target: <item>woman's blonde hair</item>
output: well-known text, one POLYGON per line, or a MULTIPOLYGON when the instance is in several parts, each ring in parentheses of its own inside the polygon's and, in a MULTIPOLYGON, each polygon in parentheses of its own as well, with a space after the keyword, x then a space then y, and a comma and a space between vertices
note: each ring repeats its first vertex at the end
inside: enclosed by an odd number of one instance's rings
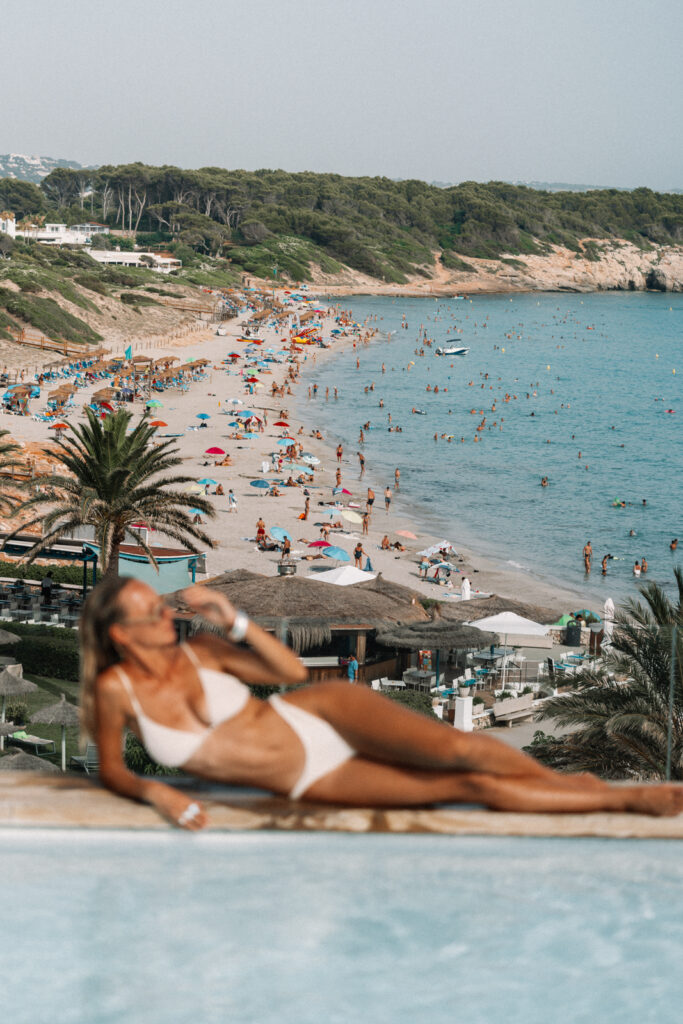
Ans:
POLYGON ((110 627, 124 618, 124 611, 119 600, 122 591, 131 581, 131 577, 105 577, 91 592, 85 602, 79 625, 80 645, 80 709, 82 737, 94 738, 95 732, 95 685, 98 675, 122 659, 110 636, 110 627))

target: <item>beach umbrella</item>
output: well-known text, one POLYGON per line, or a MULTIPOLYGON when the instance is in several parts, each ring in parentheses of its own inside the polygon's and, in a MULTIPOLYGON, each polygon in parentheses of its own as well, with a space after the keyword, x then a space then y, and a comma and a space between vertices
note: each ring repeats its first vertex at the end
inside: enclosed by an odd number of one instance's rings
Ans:
POLYGON ((256 433, 250 432, 246 432, 242 435, 244 439, 254 439, 259 437, 260 436, 256 433))
POLYGON ((158 408, 163 407, 163 403, 155 399, 151 399, 145 403, 147 408, 158 408))
POLYGON ((218 447, 214 446, 206 450, 204 454, 211 455, 224 455, 226 454, 224 450, 218 447))
POLYGON ((278 427, 289 428, 290 424, 284 421, 278 421, 273 425, 278 427))
POLYGON ((198 414, 197 413, 196 418, 203 420, 207 420, 212 417, 208 414, 203 412, 198 414))
POLYGON ((277 443, 279 446, 290 445, 295 442, 295 438, 288 437, 286 438, 282 438, 278 439, 277 443))
POLYGON ((417 539, 416 535, 409 531, 405 530, 397 530, 395 532, 397 536, 400 536, 408 539, 415 540, 417 539))
POLYGON ((320 465, 320 460, 316 457, 311 455, 303 454, 301 457, 302 461, 311 465, 320 465))
POLYGON ((271 537, 276 540, 281 542, 287 539, 292 540, 292 538, 288 531, 283 528, 278 526, 273 526, 269 531, 271 537))
POLYGON ((205 514, 205 510, 203 510, 196 508, 191 508, 189 511, 190 514, 197 515, 201 515, 205 514))
POLYGON ((169 425, 165 422, 160 420, 155 420, 151 421, 150 425, 154 427, 166 427, 169 425))
POLYGON ((252 410, 237 410, 234 415, 238 416, 248 418, 255 415, 252 410))
POLYGON ((349 522, 354 523, 362 523, 362 517, 354 511, 345 509, 340 512, 342 518, 349 522))
POLYGON ((321 540, 317 540, 306 545, 310 548, 323 548, 331 546, 328 541, 321 540))
POLYGON ((79 713, 77 708, 71 704, 66 702, 66 695, 62 692, 60 702, 41 709, 30 718, 31 723, 39 723, 53 725, 57 724, 61 726, 61 762, 62 772, 66 771, 66 727, 78 725, 79 721, 79 713))
MULTIPOLYGON (((7 665, 0 672, 0 695, 2 699, 0 710, 0 722, 4 723, 6 719, 6 700, 8 696, 18 696, 39 690, 37 685, 23 678, 23 670, 21 665, 7 665)), ((0 737, 0 749, 4 749, 4 737, 0 737)))
POLYGON ((198 483, 205 486, 210 485, 217 486, 217 481, 211 478, 203 478, 198 481, 198 483))
POLYGON ((336 494, 343 493, 341 494, 351 495, 352 492, 344 488, 337 487, 332 490, 333 495, 336 494))
POLYGON ((253 384, 260 383, 259 378, 255 377, 251 376, 253 377, 244 378, 245 382, 248 383, 255 383, 253 384))
POLYGON ((261 479, 260 480, 250 481, 250 486, 257 488, 265 489, 269 489, 271 485, 268 481, 261 479))
MULTIPOLYGON (((482 619, 465 623, 485 632, 493 633, 504 636, 503 647, 507 646, 508 637, 513 636, 533 637, 538 636, 546 636, 550 627, 526 618, 510 611, 505 611, 498 614, 486 617, 482 619)), ((506 664, 503 658, 501 686, 504 690, 506 664)))
POLYGON ((204 493, 204 488, 198 483, 194 483, 189 485, 184 489, 186 493, 196 494, 200 494, 204 493))
POLYGON ((351 556, 345 550, 333 545, 331 545, 323 549, 322 553, 324 556, 338 561, 347 562, 351 561, 351 556))
POLYGON ((48 761, 43 758, 31 755, 23 751, 19 751, 0 758, 0 770, 5 771, 34 771, 48 773, 58 774, 60 770, 57 766, 48 761))
POLYGON ((231 404, 239 405, 243 404, 243 403, 242 399, 238 398, 231 398, 229 399, 225 400, 231 404))
POLYGON ((68 424, 62 422, 58 422, 60 423, 51 424, 49 428, 55 430, 60 431, 68 429, 68 424))

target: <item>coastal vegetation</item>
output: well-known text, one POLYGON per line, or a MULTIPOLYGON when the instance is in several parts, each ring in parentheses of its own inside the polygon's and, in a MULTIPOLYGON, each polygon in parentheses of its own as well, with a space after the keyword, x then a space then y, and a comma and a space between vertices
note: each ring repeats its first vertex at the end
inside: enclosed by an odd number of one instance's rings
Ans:
POLYGON ((47 474, 34 480, 36 493, 21 504, 19 511, 34 514, 15 531, 42 524, 42 536, 26 555, 29 563, 51 544, 83 526, 93 526, 105 574, 118 575, 119 553, 128 533, 135 539, 153 566, 158 566, 154 554, 138 528, 140 524, 159 531, 193 551, 198 550, 194 542, 211 547, 212 540, 193 520, 188 510, 194 506, 210 519, 215 515, 214 507, 204 498, 186 491, 195 481, 195 477, 168 473, 183 462, 175 445, 169 440, 153 445, 156 429, 143 419, 128 433, 133 414, 120 409, 102 421, 89 409, 86 423, 71 424, 70 433, 56 441, 51 453, 62 466, 62 474, 47 474))
POLYGON ((629 601, 624 611, 617 616, 613 637, 600 672, 585 672, 575 680, 575 690, 546 701, 541 717, 571 728, 572 732, 557 739, 538 732, 527 751, 549 766, 562 771, 590 771, 606 779, 647 779, 660 780, 665 779, 669 747, 669 725, 671 721, 671 779, 683 781, 683 570, 675 568, 678 597, 674 602, 658 584, 650 583, 641 589, 642 601, 629 601), (670 714, 673 678, 673 702, 670 714))
POLYGON ((489 258, 547 252, 552 245, 563 245, 580 254, 583 240, 594 240, 587 251, 591 259, 600 258, 595 240, 627 240, 646 250, 654 244, 683 243, 683 194, 655 193, 648 189, 545 192, 501 182, 465 182, 445 189, 419 181, 264 170, 252 172, 212 167, 192 170, 136 163, 89 170, 58 167, 38 185, 0 178, 0 205, 24 217, 42 215, 72 224, 93 218, 148 244, 173 248, 188 265, 194 258, 227 256, 231 266, 267 278, 283 273, 291 280, 306 280, 314 263, 326 271, 342 264, 381 280, 400 282, 432 265, 435 252, 446 267, 463 269, 468 257, 489 258))

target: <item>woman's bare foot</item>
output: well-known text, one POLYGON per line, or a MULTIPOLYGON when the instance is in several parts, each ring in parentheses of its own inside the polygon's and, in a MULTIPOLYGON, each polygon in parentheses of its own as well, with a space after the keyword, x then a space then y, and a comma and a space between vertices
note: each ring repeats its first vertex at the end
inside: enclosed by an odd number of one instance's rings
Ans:
POLYGON ((683 785, 671 784, 628 787, 624 791, 625 799, 625 810, 632 812, 660 816, 675 816, 683 812, 683 785))

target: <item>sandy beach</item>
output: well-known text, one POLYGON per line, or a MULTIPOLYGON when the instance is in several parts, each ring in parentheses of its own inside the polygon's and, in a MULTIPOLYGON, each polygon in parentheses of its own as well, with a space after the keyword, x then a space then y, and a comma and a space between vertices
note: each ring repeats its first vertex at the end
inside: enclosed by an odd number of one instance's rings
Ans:
MULTIPOLYGON (((163 405, 154 411, 168 426, 159 429, 159 436, 175 435, 187 475, 214 480, 223 487, 224 495, 214 495, 216 485, 210 485, 209 499, 216 509, 216 517, 206 525, 217 546, 207 554, 208 577, 239 568, 270 575, 277 573, 279 553, 259 551, 254 541, 257 521, 262 516, 268 530, 277 525, 290 533, 299 576, 336 565, 307 545, 320 539, 321 524, 330 520, 319 515, 334 499, 337 438, 315 438, 315 403, 306 401, 307 372, 344 346, 352 357, 352 343, 361 344, 358 334, 341 336, 329 350, 308 345, 300 354, 301 378, 292 384, 293 395, 271 398, 270 383, 283 383, 291 363, 270 363, 271 371, 258 371, 264 385, 250 396, 243 378, 244 356, 228 367, 222 362, 230 352, 244 351, 246 343, 236 340, 242 335, 243 316, 223 327, 228 333, 218 336, 208 329, 170 340, 165 346, 156 337, 149 351, 156 359, 166 355, 208 359, 207 379, 193 383, 187 392, 171 390, 155 396, 163 405), (304 510, 304 486, 280 487, 280 496, 270 496, 267 490, 251 486, 252 480, 287 480, 286 462, 282 471, 263 473, 262 467, 271 461, 271 453, 284 449, 278 443, 285 429, 273 425, 282 419, 289 424, 289 435, 302 442, 305 450, 320 460, 310 485, 310 510, 307 520, 299 518, 304 510), (248 408, 269 423, 254 439, 234 439, 233 409, 248 408), (204 455, 207 449, 214 446, 227 451, 230 466, 215 465, 224 457, 204 455), (232 489, 237 500, 237 510, 228 511, 228 489, 232 489), (199 413, 209 414, 210 420, 199 420, 199 413), (243 405, 231 404, 237 398, 243 405)), ((506 596, 563 611, 575 606, 581 595, 570 588, 564 589, 524 572, 515 571, 462 547, 456 531, 444 539, 425 531, 411 513, 409 490, 393 490, 390 512, 385 511, 383 496, 388 481, 373 476, 371 466, 361 480, 356 452, 346 450, 340 464, 346 509, 365 510, 368 486, 374 489, 376 498, 367 536, 362 536, 360 523, 344 523, 345 529, 331 532, 330 540, 351 554, 358 539, 364 544, 363 567, 369 557, 374 571, 445 604, 459 600, 460 578, 454 573, 454 588, 441 587, 419 577, 417 552, 441 539, 449 540, 459 552, 458 566, 471 582, 473 600, 478 591, 506 596), (405 544, 405 552, 380 550, 383 535, 405 544), (417 540, 397 538, 397 529, 415 533, 417 540)), ((2 423, 18 441, 40 444, 51 439, 47 424, 26 417, 4 416, 2 423)), ((262 348, 279 352, 285 347, 283 327, 259 328, 262 348)), ((76 395, 79 416, 87 398, 104 384, 101 380, 76 395)), ((337 323, 331 315, 324 320, 322 335, 328 336, 337 323)), ((32 412, 41 410, 44 403, 42 398, 32 402, 32 412)), ((136 417, 143 413, 141 402, 131 407, 136 417)), ((381 344, 380 335, 366 343, 381 344)), ((145 352, 143 343, 138 343, 136 353, 145 352)))

